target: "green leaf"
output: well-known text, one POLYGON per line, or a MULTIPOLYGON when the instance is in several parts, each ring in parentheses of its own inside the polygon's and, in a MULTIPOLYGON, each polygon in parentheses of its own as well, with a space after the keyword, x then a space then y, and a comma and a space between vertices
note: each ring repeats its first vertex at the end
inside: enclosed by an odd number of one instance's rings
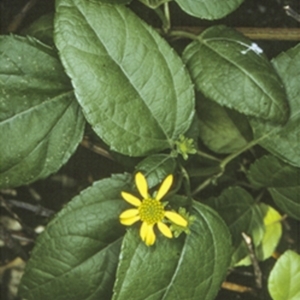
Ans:
POLYGON ((34 37, 46 44, 50 45, 54 45, 53 36, 54 26, 53 21, 54 23, 54 15, 53 13, 49 13, 40 17, 39 19, 32 23, 29 27, 22 31, 22 35, 29 35, 34 37))
POLYGON ((115 4, 113 5, 123 4, 127 4, 131 2, 133 0, 95 0, 103 3, 115 4))
POLYGON ((268 289, 271 296, 273 300, 298 300, 300 297, 300 291, 299 287, 300 277, 300 255, 293 251, 288 250, 279 258, 271 272, 268 281, 268 289))
POLYGON ((281 220, 282 222, 282 217, 275 209, 270 206, 260 202, 259 206, 261 210, 264 217, 263 221, 265 226, 265 230, 263 238, 261 243, 256 251, 256 256, 259 260, 263 261, 272 256, 279 242, 282 235, 282 227, 281 220))
POLYGON ((260 145, 270 152, 286 162, 300 168, 299 142, 300 140, 300 96, 299 98, 300 90, 300 43, 297 46, 287 51, 282 53, 272 61, 275 68, 282 80, 284 84, 286 91, 290 108, 290 117, 287 123, 283 126, 277 126, 257 120, 251 120, 251 124, 256 138, 266 135, 266 138, 261 141, 260 145))
MULTIPOLYGON (((263 223, 264 221, 265 231, 261 243, 254 249, 256 258, 261 261, 265 260, 272 256, 279 242, 282 235, 282 227, 281 223, 282 217, 274 208, 263 203, 260 203, 259 206, 264 216, 263 223)), ((235 266, 247 265, 251 265, 252 263, 249 256, 245 258, 237 264, 235 266)))
POLYGON ((159 236, 154 246, 147 247, 141 240, 136 229, 128 231, 124 238, 120 257, 120 261, 117 273, 117 278, 114 290, 114 300, 138 300, 142 299, 153 300, 158 300, 162 299, 169 300, 179 299, 192 300, 207 300, 214 299, 226 274, 230 259, 231 247, 230 243, 231 239, 227 227, 215 211, 204 205, 194 202, 191 214, 195 216, 195 220, 191 226, 191 233, 188 235, 182 235, 177 239, 168 239, 159 235, 159 236))
POLYGON ((20 288, 20 295, 29 300, 35 300, 39 299, 48 300, 77 300, 110 299, 115 276, 124 228, 119 222, 118 216, 127 205, 120 197, 120 191, 129 187, 128 176, 122 175, 116 175, 111 178, 96 182, 73 199, 48 225, 37 241, 23 276, 20 288))
POLYGON ((252 164, 248 172, 247 177, 252 184, 257 187, 267 187, 274 201, 278 206, 281 209, 290 216, 300 220, 300 204, 299 200, 300 190, 300 168, 293 167, 285 163, 273 156, 269 155, 256 160, 254 164, 252 164))
POLYGON ((234 109, 244 114, 273 122, 283 123, 287 121, 288 117, 288 106, 285 91, 282 83, 276 72, 259 47, 241 34, 234 30, 223 26, 214 26, 204 31, 201 35, 186 48, 183 54, 183 58, 186 63, 197 89, 210 99, 215 101, 221 105, 234 109))
POLYGON ((184 11, 190 15, 204 19, 208 19, 211 20, 215 19, 219 19, 227 15, 239 7, 239 5, 245 0, 228 0, 224 1, 214 0, 175 0, 182 9, 184 11))
POLYGON ((142 161, 136 166, 136 170, 140 171, 147 177, 148 187, 151 188, 162 182, 167 176, 168 175, 174 173, 174 172, 176 168, 177 164, 175 159, 169 155, 165 154, 155 154, 150 156, 149 156, 142 161))
POLYGON ((55 24, 55 39, 64 65, 73 83, 76 95, 87 119, 97 134, 115 151, 132 156, 142 156, 152 154, 158 151, 172 147, 172 141, 188 129, 192 121, 194 113, 194 91, 189 77, 181 60, 168 44, 160 37, 156 31, 146 24, 124 6, 103 4, 96 2, 77 0, 59 0, 57 4, 57 12, 55 24))
POLYGON ((207 99, 197 93, 197 111, 199 119, 198 121, 199 125, 199 136, 207 147, 217 153, 231 153, 241 149, 248 144, 248 143, 252 138, 252 130, 247 120, 244 116, 233 110, 231 110, 221 106, 215 102, 207 99))
POLYGON ((76 101, 69 80, 66 76, 60 63, 52 49, 34 39, 14 36, 1 36, 0 41, 0 88, 1 92, 0 101, 0 138, 1 142, 0 149, 1 156, 0 173, 0 187, 3 188, 23 185, 45 177, 57 171, 72 155, 82 138, 84 126, 84 120, 80 107, 76 101))
POLYGON ((268 189, 274 201, 278 206, 281 210, 290 216, 298 220, 300 220, 300 204, 299 200, 300 190, 300 183, 297 187, 283 188, 270 188, 268 189))
POLYGON ((271 155, 266 155, 255 161, 250 167, 247 173, 247 177, 251 183, 257 188, 270 187, 291 187, 295 186, 300 185, 300 168, 296 168, 289 165, 271 155))
POLYGON ((164 3, 171 1, 172 0, 138 0, 147 6, 153 9, 154 9, 158 7, 164 3))
POLYGON ((235 248, 235 252, 232 258, 232 265, 244 258, 248 253, 245 243, 242 237, 242 231, 251 237, 254 245, 256 246, 260 244, 263 238, 264 232, 263 215, 259 207, 255 202, 251 195, 245 190, 238 187, 225 189, 219 197, 215 197, 208 199, 206 203, 217 211, 224 220, 228 227, 231 233, 233 241, 233 245, 235 248))

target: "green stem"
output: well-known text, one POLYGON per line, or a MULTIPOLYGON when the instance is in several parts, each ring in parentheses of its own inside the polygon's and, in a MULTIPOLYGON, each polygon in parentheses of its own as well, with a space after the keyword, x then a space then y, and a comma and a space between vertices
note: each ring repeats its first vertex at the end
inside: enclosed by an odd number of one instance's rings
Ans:
POLYGON ((242 153, 248 150, 257 144, 268 136, 270 134, 266 134, 257 139, 250 142, 244 147, 242 148, 238 151, 228 156, 223 160, 222 160, 220 164, 221 172, 210 177, 202 183, 193 191, 192 192, 192 196, 198 193, 208 186, 210 184, 213 182, 214 182, 221 176, 222 176, 225 170, 226 165, 232 160, 236 157, 240 155, 242 153))
POLYGON ((264 139, 269 135, 267 134, 263 136, 262 136, 259 138, 250 142, 245 146, 239 150, 237 152, 233 153, 225 158, 220 164, 220 168, 222 169, 222 173, 223 173, 227 164, 242 153, 248 150, 259 143, 259 142, 264 139))
POLYGON ((190 199, 191 197, 191 188, 190 181, 188 173, 184 167, 180 164, 179 163, 180 170, 184 180, 184 182, 186 194, 190 199))
POLYGON ((197 150, 197 155, 198 155, 205 158, 216 161, 221 162, 221 159, 215 157, 211 155, 206 153, 199 150, 197 150))
POLYGON ((169 3, 167 2, 165 3, 164 4, 164 10, 165 20, 165 24, 163 25, 163 29, 165 33, 168 33, 170 31, 171 25, 171 18, 170 14, 169 3))
POLYGON ((154 9, 155 12, 158 16, 162 22, 162 30, 164 34, 167 34, 169 31, 171 26, 170 17, 170 13, 168 3, 164 3, 164 8, 162 11, 161 7, 158 7, 154 9))
POLYGON ((191 195, 193 196, 198 193, 202 191, 204 189, 209 185, 210 185, 212 181, 213 181, 217 178, 219 174, 218 174, 216 175, 215 175, 207 179, 202 183, 194 190, 192 191, 191 195))
POLYGON ((169 34, 170 37, 172 37, 187 38, 193 40, 197 40, 198 38, 198 36, 194 34, 184 31, 179 31, 173 30, 175 31, 171 31, 169 34))

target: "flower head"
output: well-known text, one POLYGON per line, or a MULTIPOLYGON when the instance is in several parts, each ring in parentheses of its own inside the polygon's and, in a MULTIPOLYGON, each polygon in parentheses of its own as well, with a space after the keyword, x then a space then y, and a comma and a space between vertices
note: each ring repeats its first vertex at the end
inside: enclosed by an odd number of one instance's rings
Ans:
POLYGON ((121 213, 120 218, 120 222, 124 225, 129 226, 140 220, 142 223, 140 230, 140 236, 147 246, 151 246, 155 243, 156 237, 154 231, 154 225, 157 225, 158 228, 163 235, 169 238, 173 237, 172 232, 165 222, 165 218, 169 219, 173 223, 183 227, 186 227, 188 223, 184 218, 175 212, 171 211, 165 211, 164 207, 165 205, 160 201, 165 195, 171 187, 173 180, 173 175, 168 175, 164 180, 154 197, 151 197, 148 193, 148 185, 146 179, 139 171, 135 176, 135 182, 138 190, 142 197, 141 200, 132 194, 124 192, 120 193, 125 200, 136 208, 128 209, 121 213))
POLYGON ((181 154, 184 160, 187 160, 188 158, 188 154, 196 154, 197 152, 197 151, 194 144, 194 140, 186 137, 184 135, 180 135, 177 141, 175 141, 175 144, 176 148, 175 153, 180 154, 181 154))

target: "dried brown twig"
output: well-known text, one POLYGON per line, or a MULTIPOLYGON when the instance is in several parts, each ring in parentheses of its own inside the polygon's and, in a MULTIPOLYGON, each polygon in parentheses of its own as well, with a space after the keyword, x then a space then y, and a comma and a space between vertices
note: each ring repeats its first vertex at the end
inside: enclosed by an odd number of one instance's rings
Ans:
POLYGON ((27 14, 34 6, 38 0, 29 0, 19 13, 16 15, 8 26, 6 31, 9 33, 11 33, 16 32, 23 21, 27 14))
POLYGON ((294 10, 288 5, 286 6, 284 6, 284 10, 285 10, 287 15, 291 17, 297 21, 300 22, 300 14, 298 13, 294 10))

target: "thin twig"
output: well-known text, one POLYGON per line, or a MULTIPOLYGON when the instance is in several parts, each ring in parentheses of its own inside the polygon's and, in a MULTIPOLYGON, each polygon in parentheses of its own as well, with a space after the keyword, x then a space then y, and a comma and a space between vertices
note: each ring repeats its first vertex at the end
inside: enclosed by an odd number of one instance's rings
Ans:
POLYGON ((21 246, 19 242, 13 238, 9 230, 7 230, 1 223, 0 225, 0 239, 5 242, 5 246, 12 250, 12 251, 23 259, 26 260, 28 259, 28 256, 21 246))
POLYGON ((54 211, 43 207, 39 205, 35 205, 20 201, 16 200, 6 200, 7 204, 34 212, 37 216, 38 215, 45 217, 49 217, 51 216, 55 213, 54 211))
POLYGON ((254 271, 256 287, 260 289, 262 288, 262 272, 261 272, 257 258, 256 258, 253 246, 251 237, 246 234, 243 232, 242 231, 242 236, 248 249, 250 259, 252 263, 254 271))
POLYGON ((225 289, 235 292, 242 293, 250 293, 255 294, 255 290, 249 287, 240 285, 231 282, 227 282, 227 281, 222 283, 222 288, 225 289))
POLYGON ((36 234, 33 229, 26 225, 17 214, 12 211, 7 202, 4 198, 0 196, 0 205, 6 209, 6 210, 11 216, 13 218, 19 222, 24 230, 29 234, 34 237, 36 236, 36 234))
POLYGON ((109 159, 114 160, 114 159, 110 154, 109 152, 97 145, 96 146, 93 142, 92 143, 88 137, 84 137, 81 143, 81 147, 82 146, 88 149, 89 149, 94 152, 109 159))
POLYGON ((223 172, 219 173, 210 177, 203 182, 197 187, 192 191, 191 195, 193 196, 198 193, 200 192, 212 183, 216 183, 216 180, 224 173, 221 173, 223 172))
POLYGON ((12 33, 17 31, 23 20, 26 16, 26 15, 34 6, 38 0, 29 0, 25 6, 22 9, 14 18, 8 26, 7 28, 7 32, 12 33))
POLYGON ((298 13, 294 10, 288 5, 283 7, 286 12, 286 14, 294 19, 299 22, 300 22, 300 14, 298 13))
MULTIPOLYGON (((300 28, 265 28, 243 27, 237 27, 233 28, 251 39, 256 40, 262 40, 295 41, 300 41, 300 28)), ((188 26, 175 26, 171 28, 170 35, 175 37, 182 38, 194 39, 205 30, 208 29, 204 27, 188 26)), ((162 33, 160 29, 157 30, 162 33)))

